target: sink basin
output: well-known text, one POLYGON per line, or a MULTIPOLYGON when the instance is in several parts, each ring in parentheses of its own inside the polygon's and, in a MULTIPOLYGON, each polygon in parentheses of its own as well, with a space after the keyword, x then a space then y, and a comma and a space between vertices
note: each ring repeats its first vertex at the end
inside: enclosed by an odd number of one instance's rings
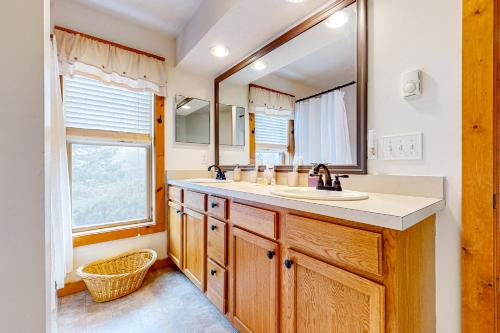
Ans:
POLYGON ((213 178, 195 178, 191 179, 186 179, 185 181, 191 182, 194 183, 228 183, 234 181, 232 180, 221 180, 213 178))
POLYGON ((361 200, 368 199, 368 194, 363 192, 352 191, 346 190, 340 191, 336 191, 318 190, 314 188, 310 188, 306 187, 300 188, 282 188, 272 189, 270 192, 275 195, 292 198, 303 199, 317 200, 332 201, 346 201, 361 200))

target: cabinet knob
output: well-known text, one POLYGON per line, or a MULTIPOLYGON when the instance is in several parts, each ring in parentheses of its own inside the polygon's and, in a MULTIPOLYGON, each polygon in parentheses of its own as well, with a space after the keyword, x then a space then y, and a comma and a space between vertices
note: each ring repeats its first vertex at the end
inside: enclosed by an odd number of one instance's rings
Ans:
POLYGON ((293 263, 293 261, 289 259, 285 259, 284 264, 287 269, 290 269, 292 267, 293 263))
POLYGON ((214 202, 211 203, 211 208, 214 208, 218 206, 218 203, 214 202))
POLYGON ((268 251, 267 252, 267 256, 269 259, 273 259, 273 258, 275 254, 275 252, 271 250, 270 250, 268 251))
POLYGON ((211 229, 213 232, 216 228, 217 230, 217 226, 213 224, 211 225, 211 229))
POLYGON ((179 216, 181 212, 180 210, 176 210, 176 212, 179 216))
POLYGON ((216 274, 216 270, 215 269, 211 269, 210 274, 213 276, 217 275, 216 274))

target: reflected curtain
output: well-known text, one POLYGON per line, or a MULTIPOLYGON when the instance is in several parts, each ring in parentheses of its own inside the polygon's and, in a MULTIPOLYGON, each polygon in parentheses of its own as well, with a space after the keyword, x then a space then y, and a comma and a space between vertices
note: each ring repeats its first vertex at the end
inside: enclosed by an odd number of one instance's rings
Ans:
POLYGON ((296 103, 295 108, 295 120, 294 124, 295 142, 295 156, 302 157, 305 163, 327 163, 339 165, 349 165, 353 163, 352 158, 346 107, 344 98, 345 92, 341 90, 336 90, 317 97, 296 103))
POLYGON ((289 119, 293 119, 293 113, 295 105, 295 97, 288 95, 252 86, 251 85, 249 93, 249 103, 250 113, 260 113, 273 116, 285 117, 289 119))
POLYGON ((52 272, 58 289, 63 288, 66 274, 73 270, 73 250, 72 237, 71 204, 69 177, 65 122, 62 102, 57 51, 57 42, 54 38, 52 42, 51 63, 51 80, 50 91, 51 91, 50 130, 50 215, 52 234, 52 272))

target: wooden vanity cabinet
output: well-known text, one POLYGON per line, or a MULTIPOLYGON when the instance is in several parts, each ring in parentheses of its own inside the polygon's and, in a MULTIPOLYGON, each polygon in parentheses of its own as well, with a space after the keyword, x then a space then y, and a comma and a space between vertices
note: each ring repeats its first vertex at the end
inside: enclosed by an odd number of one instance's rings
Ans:
POLYGON ((200 290, 205 291, 206 261, 206 216, 190 209, 184 208, 185 217, 183 234, 184 232, 183 272, 200 290))
POLYGON ((168 255, 174 263, 176 265, 182 270, 183 268, 183 244, 184 214, 180 203, 169 201, 167 207, 167 253, 168 255))
POLYGON ((279 247, 277 243, 235 227, 231 231, 231 241, 233 253, 232 274, 232 319, 235 326, 241 333, 273 333, 278 332, 279 320, 279 247))
POLYGON ((233 200, 187 190, 173 190, 174 197, 186 199, 182 204, 169 202, 169 238, 168 253, 174 262, 179 262, 182 270, 228 318, 239 331, 245 333, 312 332, 363 333, 435 333, 435 215, 431 216, 404 231, 400 231, 251 202, 233 200), (176 211, 180 206, 183 218, 176 211))
POLYGON ((384 332, 384 286, 293 250, 287 249, 283 253, 282 294, 281 307, 283 320, 282 332, 332 332, 361 333, 365 332, 376 333, 384 332))

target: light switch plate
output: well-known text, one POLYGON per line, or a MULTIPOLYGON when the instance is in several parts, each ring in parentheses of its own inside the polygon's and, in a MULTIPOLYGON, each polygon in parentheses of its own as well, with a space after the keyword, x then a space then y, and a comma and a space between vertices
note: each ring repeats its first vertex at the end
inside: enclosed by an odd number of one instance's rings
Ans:
POLYGON ((423 154, 423 134, 420 132, 416 133, 404 134, 397 135, 385 136, 382 138, 383 152, 384 160, 422 160, 423 154))

